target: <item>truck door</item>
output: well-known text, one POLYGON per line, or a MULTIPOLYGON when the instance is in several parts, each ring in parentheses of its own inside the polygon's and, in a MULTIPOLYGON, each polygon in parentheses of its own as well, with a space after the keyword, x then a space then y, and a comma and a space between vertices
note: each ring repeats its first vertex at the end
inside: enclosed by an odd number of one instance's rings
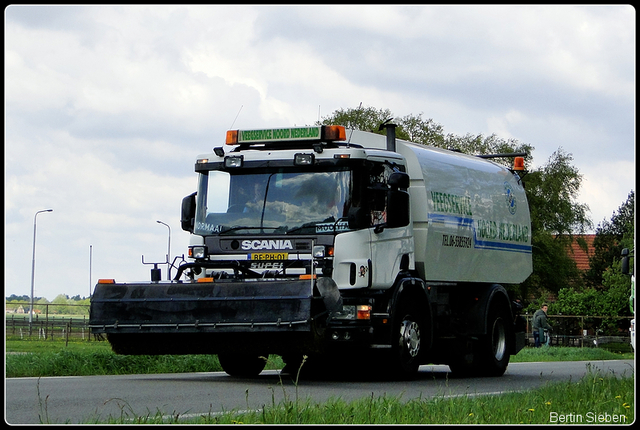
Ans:
POLYGON ((413 253, 413 243, 409 225, 397 226, 388 225, 389 210, 398 211, 397 207, 389 208, 395 202, 389 200, 389 192, 391 188, 389 184, 389 178, 395 172, 389 163, 377 163, 371 171, 369 182, 369 203, 371 218, 371 264, 369 270, 371 270, 371 288, 388 288, 392 286, 400 269, 402 259, 411 257, 413 253))

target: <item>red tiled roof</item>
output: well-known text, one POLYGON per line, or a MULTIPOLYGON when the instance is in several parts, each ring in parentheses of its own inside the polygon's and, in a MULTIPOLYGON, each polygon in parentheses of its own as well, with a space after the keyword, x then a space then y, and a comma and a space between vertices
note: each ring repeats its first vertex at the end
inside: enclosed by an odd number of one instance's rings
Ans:
POLYGON ((594 255, 594 248, 593 244, 596 234, 587 234, 585 235, 575 235, 571 244, 569 253, 569 257, 573 259, 576 263, 578 269, 582 271, 586 271, 590 268, 589 261, 589 257, 594 255), (587 253, 579 246, 578 241, 579 238, 583 239, 587 244, 587 253))

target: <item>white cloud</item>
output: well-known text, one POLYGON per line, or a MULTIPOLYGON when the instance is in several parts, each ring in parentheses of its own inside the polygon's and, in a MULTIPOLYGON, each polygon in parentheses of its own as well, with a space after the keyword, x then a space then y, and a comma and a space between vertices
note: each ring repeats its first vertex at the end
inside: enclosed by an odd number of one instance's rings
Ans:
POLYGON ((580 194, 579 199, 590 207, 592 220, 595 227, 604 220, 610 221, 612 216, 627 200, 629 192, 635 188, 635 159, 630 158, 626 160, 608 161, 603 161, 595 166, 591 166, 587 172, 583 172, 583 181, 580 194))

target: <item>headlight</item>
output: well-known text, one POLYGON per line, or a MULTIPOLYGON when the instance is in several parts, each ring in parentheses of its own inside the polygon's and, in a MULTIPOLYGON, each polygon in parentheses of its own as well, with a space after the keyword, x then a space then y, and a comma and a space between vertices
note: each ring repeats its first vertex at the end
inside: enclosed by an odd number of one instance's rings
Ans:
POLYGON ((294 155, 294 165, 299 165, 297 166, 304 165, 313 165, 314 163, 315 157, 313 153, 308 154, 304 153, 298 153, 294 155))
POLYGON ((329 246, 317 245, 313 247, 313 257, 319 259, 319 258, 332 257, 334 256, 334 246, 329 246))
POLYGON ((228 156, 224 158, 224 164, 226 168, 237 168, 242 167, 243 163, 243 156, 241 155, 239 156, 228 156))
POLYGON ((356 320, 356 306, 354 305, 343 305, 342 310, 333 314, 334 319, 352 320, 356 320))
POLYGON ((207 247, 205 246, 194 246, 190 248, 190 256, 197 259, 202 259, 206 258, 207 254, 207 247))

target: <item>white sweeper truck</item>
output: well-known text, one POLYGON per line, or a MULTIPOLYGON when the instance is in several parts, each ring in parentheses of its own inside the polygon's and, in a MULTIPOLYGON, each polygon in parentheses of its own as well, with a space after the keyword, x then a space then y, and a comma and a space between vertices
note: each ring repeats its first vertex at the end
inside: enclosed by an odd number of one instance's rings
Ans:
POLYGON ((115 352, 122 354, 217 354, 224 371, 233 376, 245 377, 259 375, 269 354, 281 355, 287 366, 349 363, 405 378, 415 375, 421 363, 448 364, 454 373, 465 375, 503 375, 512 356, 525 345, 525 321, 504 285, 523 283, 532 272, 531 226, 528 204, 520 176, 524 167, 522 154, 495 154, 514 157, 514 168, 507 168, 490 160, 490 156, 473 156, 396 139, 394 124, 384 124, 386 135, 329 126, 227 131, 226 144, 196 158, 197 190, 182 200, 181 227, 191 234, 188 255, 172 280, 162 281, 153 269, 151 282, 118 283, 112 279, 100 279, 91 298, 90 325, 93 334, 105 334, 115 352))

